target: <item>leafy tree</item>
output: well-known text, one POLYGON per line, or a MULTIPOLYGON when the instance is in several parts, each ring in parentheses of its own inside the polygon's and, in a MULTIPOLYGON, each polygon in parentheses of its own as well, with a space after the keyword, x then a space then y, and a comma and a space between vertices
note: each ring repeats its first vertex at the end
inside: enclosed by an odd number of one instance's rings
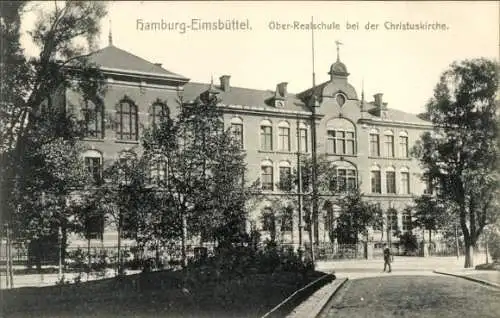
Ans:
POLYGON ((189 236, 198 236, 206 240, 217 241, 220 246, 229 245, 243 233, 246 216, 245 204, 253 193, 245 187, 244 174, 246 168, 244 160, 245 155, 230 131, 224 129, 221 110, 217 106, 217 97, 212 94, 203 94, 201 98, 192 103, 182 105, 179 116, 175 119, 171 119, 154 128, 146 133, 143 142, 145 163, 152 168, 158 159, 163 161, 165 179, 157 180, 158 195, 163 205, 161 215, 166 217, 167 222, 156 220, 148 227, 159 233, 165 233, 167 225, 170 235, 158 237, 161 241, 174 237, 181 240, 183 265, 187 264, 186 243, 189 236))
POLYGON ((380 208, 375 204, 367 202, 363 198, 363 194, 357 189, 340 198, 339 203, 342 211, 337 219, 337 225, 334 231, 339 242, 346 244, 358 244, 358 239, 360 234, 364 236, 367 241, 368 239, 368 231, 369 227, 375 226, 382 222, 380 208))
POLYGON ((425 171, 424 178, 441 189, 436 195, 454 212, 454 216, 458 219, 464 238, 466 257, 464 267, 473 267, 473 249, 484 227, 494 219, 498 213, 494 206, 498 189, 498 145, 497 140, 498 134, 497 103, 495 99, 498 88, 498 63, 481 58, 454 63, 442 75, 434 91, 434 95, 427 106, 427 115, 435 126, 434 131, 424 134, 414 150, 425 171))
MULTIPOLYGON (((2 38, 1 74, 0 123, 0 172, 2 215, 2 222, 23 224, 34 219, 29 209, 18 209, 22 203, 40 207, 40 202, 25 202, 26 198, 35 198, 40 200, 42 192, 46 194, 45 204, 58 202, 60 211, 65 205, 63 197, 73 185, 71 181, 80 170, 65 169, 65 162, 72 162, 66 167, 73 167, 76 163, 72 146, 77 146, 76 139, 81 135, 80 122, 66 110, 62 97, 65 90, 71 88, 89 96, 97 94, 102 86, 100 73, 95 67, 91 67, 86 59, 81 57, 86 48, 93 47, 99 31, 100 19, 106 14, 105 3, 67 1, 62 7, 58 1, 49 12, 39 12, 35 27, 29 34, 41 51, 38 57, 30 58, 25 55, 19 43, 21 18, 28 5, 24 2, 2 2, 1 18, 2 38), (69 72, 70 66, 80 68, 79 72, 73 71, 69 72), (51 185, 50 180, 58 180, 57 184, 51 185), (53 170, 57 166, 62 170, 53 170)), ((36 232, 43 232, 46 225, 52 223, 51 212, 43 211, 34 220, 44 226, 36 232)), ((60 217, 58 223, 65 222, 60 217)))
MULTIPOLYGON (((313 246, 314 239, 313 230, 318 228, 314 225, 318 221, 312 214, 313 195, 312 188, 312 169, 313 165, 311 156, 304 154, 300 154, 300 171, 302 191, 301 191, 303 226, 308 233, 310 245, 310 255, 314 261, 314 254, 313 246)), ((323 206, 332 200, 332 197, 337 193, 336 172, 336 168, 332 161, 325 155, 318 155, 316 162, 316 178, 318 193, 318 206, 323 206)), ((299 201, 298 197, 299 185, 299 169, 293 168, 288 180, 282 180, 277 185, 278 189, 282 191, 286 200, 287 204, 293 207, 295 211, 299 211, 299 201)), ((272 204, 278 208, 272 210, 281 213, 286 207, 281 204, 283 200, 279 198, 273 200, 278 202, 272 204)), ((276 219, 280 220, 282 216, 278 214, 276 219)), ((273 201, 272 197, 266 199, 273 201)))
POLYGON ((422 229, 428 231, 428 242, 431 243, 432 241, 432 231, 437 231, 441 229, 444 229, 449 222, 450 217, 448 213, 449 212, 441 202, 439 202, 437 198, 427 195, 423 195, 415 198, 415 204, 413 218, 413 225, 422 229))
POLYGON ((406 232, 402 234, 401 234, 399 238, 400 238, 400 243, 403 247, 406 255, 410 255, 414 253, 418 248, 418 243, 416 235, 415 235, 411 232, 406 232))

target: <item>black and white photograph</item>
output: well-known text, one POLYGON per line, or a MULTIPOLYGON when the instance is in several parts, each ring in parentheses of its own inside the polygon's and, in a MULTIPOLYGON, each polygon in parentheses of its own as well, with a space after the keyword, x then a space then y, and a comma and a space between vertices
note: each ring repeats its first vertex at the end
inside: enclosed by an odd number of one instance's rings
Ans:
POLYGON ((0 317, 164 317, 209 318, 500 317, 500 88, 500 3, 493 1, 0 1, 0 317))

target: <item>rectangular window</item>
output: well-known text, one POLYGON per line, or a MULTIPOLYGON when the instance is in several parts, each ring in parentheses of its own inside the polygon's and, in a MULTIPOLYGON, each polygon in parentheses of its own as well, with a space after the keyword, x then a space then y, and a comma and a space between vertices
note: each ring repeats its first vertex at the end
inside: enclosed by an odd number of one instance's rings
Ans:
POLYGON ((91 176, 93 183, 97 184, 100 183, 101 179, 101 159, 97 157, 85 157, 85 166, 89 175, 91 176))
POLYGON ((104 226, 104 216, 96 211, 92 212, 97 214, 93 215, 87 216, 87 219, 85 221, 85 238, 88 239, 98 239, 102 240, 103 238, 104 226))
POLYGON ((401 172, 401 194, 410 194, 410 190, 409 173, 407 172, 401 172))
POLYGON ((387 193, 395 194, 396 192, 396 187, 395 172, 391 171, 387 171, 386 174, 386 187, 387 193))
POLYGON ((272 151, 273 147, 272 142, 272 127, 268 126, 261 126, 261 149, 267 151, 272 151))
POLYGON ((343 131, 337 131, 335 132, 336 136, 336 152, 334 153, 341 154, 345 154, 346 148, 345 132, 343 131))
POLYGON ((402 227, 404 232, 407 232, 412 230, 412 225, 411 214, 407 212, 404 212, 402 216, 402 227))
POLYGON ((377 134, 370 134, 370 156, 376 156, 376 157, 380 156, 379 137, 379 135, 377 134))
POLYGON ((337 169, 337 188, 339 192, 346 192, 347 188, 347 173, 346 169, 337 169))
POLYGON ((392 232, 394 232, 398 230, 398 223, 397 212, 395 211, 390 211, 389 213, 388 211, 387 220, 388 230, 392 232))
POLYGON ((233 137, 239 145, 242 150, 243 147, 243 124, 233 123, 231 125, 231 129, 233 137))
POLYGON ((327 132, 327 152, 331 154, 333 154, 337 152, 336 147, 336 132, 331 130, 330 130, 328 131, 327 132))
POLYGON ((408 145, 408 137, 404 136, 400 136, 400 156, 404 158, 408 158, 409 154, 408 145))
POLYGON ((351 169, 350 169, 348 170, 347 171, 347 191, 349 192, 355 190, 357 187, 357 180, 356 171, 351 169))
POLYGON ((381 193, 381 175, 380 171, 371 171, 371 192, 374 193, 381 193))
POLYGON ((291 168, 289 167, 281 167, 279 168, 280 176, 280 189, 284 191, 291 191, 292 186, 291 173, 291 168))
POLYGON ((355 141, 354 132, 346 132, 346 145, 345 154, 350 155, 354 155, 355 151, 355 141))
POLYGON ((262 230, 264 231, 268 231, 272 232, 275 231, 275 225, 276 227, 275 221, 275 217, 272 211, 265 210, 263 213, 262 218, 262 230))
POLYGON ((281 231, 292 231, 293 229, 293 210, 291 207, 287 207, 289 208, 284 209, 282 217, 281 231))
POLYGON ((335 178, 332 182, 330 186, 331 191, 340 192, 348 192, 353 190, 357 188, 357 183, 356 170, 352 169, 337 169, 337 173, 335 178))
POLYGON ((376 231, 382 231, 383 229, 383 216, 382 212, 381 203, 375 203, 376 211, 376 220, 373 226, 373 229, 376 231))
POLYGON ((273 180, 273 168, 270 166, 265 166, 263 167, 262 168, 262 190, 268 190, 272 191, 274 189, 273 180))
POLYGON ((278 145, 280 150, 289 151, 290 151, 290 129, 285 127, 279 127, 278 130, 278 145))
POLYGON ((308 142, 307 133, 307 129, 301 128, 303 129, 299 129, 300 139, 300 152, 305 153, 308 151, 308 142))
POLYGON ((153 162, 150 167, 150 183, 154 184, 158 184, 166 180, 167 169, 166 166, 166 162, 163 160, 158 159, 153 162))
POLYGON ((385 149, 386 151, 385 156, 388 157, 394 157, 394 136, 390 135, 385 135, 385 149))

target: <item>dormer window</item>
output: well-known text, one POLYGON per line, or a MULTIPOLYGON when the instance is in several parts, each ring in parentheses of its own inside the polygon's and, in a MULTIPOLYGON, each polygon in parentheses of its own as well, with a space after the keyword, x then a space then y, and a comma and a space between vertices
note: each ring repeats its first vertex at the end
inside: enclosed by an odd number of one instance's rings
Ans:
POLYGON ((286 103, 282 100, 276 99, 275 102, 275 107, 278 108, 283 108, 285 104, 286 103))

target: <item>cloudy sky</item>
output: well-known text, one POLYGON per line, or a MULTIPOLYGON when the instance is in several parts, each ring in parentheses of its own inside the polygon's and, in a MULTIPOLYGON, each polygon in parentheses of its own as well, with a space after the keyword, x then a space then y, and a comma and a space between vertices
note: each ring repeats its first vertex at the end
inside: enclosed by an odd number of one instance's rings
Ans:
MULTIPOLYGON (((114 45, 153 62, 162 63, 164 68, 183 75, 197 82, 209 82, 212 75, 217 82, 220 75, 231 74, 231 85, 252 88, 273 90, 278 82, 288 82, 289 92, 301 92, 312 85, 312 65, 311 32, 307 30, 272 30, 272 26, 279 24, 309 23, 313 16, 316 23, 338 24, 339 30, 315 30, 315 67, 317 84, 327 80, 329 67, 336 59, 336 40, 341 41, 340 57, 350 72, 349 80, 360 93, 363 80, 366 98, 371 100, 373 94, 382 92, 390 107, 414 113, 423 112, 425 103, 430 97, 441 72, 453 61, 470 58, 483 57, 498 59, 499 45, 499 6, 496 2, 300 2, 279 2, 112 2, 109 7, 109 17, 102 21, 101 47, 108 45, 108 33, 111 21, 114 45), (251 30, 215 31, 188 30, 184 33, 179 30, 144 30, 147 22, 163 22, 169 23, 185 23, 189 25, 194 18, 207 23, 227 20, 248 21, 251 30), (386 23, 400 24, 412 23, 446 24, 445 30, 387 30, 386 23), (366 30, 365 26, 368 22, 379 25, 377 30, 366 30), (346 30, 346 23, 359 25, 359 30, 346 30)), ((23 41, 28 52, 34 51, 27 38, 23 41)), ((31 20, 27 16, 23 27, 28 30, 31 20)))

